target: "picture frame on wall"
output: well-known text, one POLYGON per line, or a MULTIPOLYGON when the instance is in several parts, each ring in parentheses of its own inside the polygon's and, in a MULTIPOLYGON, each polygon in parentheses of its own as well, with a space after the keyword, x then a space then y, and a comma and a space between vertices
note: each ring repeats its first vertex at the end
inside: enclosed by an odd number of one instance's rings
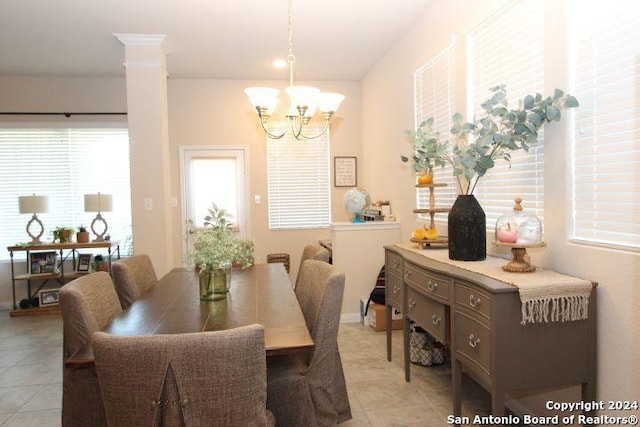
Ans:
POLYGON ((353 156, 336 156, 334 159, 334 187, 357 187, 357 157, 353 156))
POLYGON ((49 251, 45 252, 29 252, 29 269, 30 275, 46 275, 55 274, 57 271, 57 252, 53 251, 49 251))
POLYGON ((90 271, 92 256, 92 254, 79 254, 78 257, 78 262, 76 272, 81 274, 84 273, 89 273, 90 271))
POLYGON ((51 289, 41 290, 38 292, 39 302, 39 307, 58 305, 59 303, 59 293, 60 287, 55 289, 51 289))

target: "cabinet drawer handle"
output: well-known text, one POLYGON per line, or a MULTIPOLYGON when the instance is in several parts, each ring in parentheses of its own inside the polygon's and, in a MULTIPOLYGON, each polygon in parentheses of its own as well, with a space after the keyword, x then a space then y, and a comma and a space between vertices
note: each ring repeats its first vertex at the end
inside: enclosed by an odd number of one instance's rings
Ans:
POLYGON ((438 283, 436 282, 432 282, 430 279, 427 286, 431 292, 435 292, 435 291, 438 287, 438 283))
POLYGON ((442 318, 434 314, 431 319, 433 324, 437 326, 442 320, 442 318))
POLYGON ((399 260, 395 259, 394 259, 391 264, 393 265, 391 266, 395 268, 399 266, 399 260))
POLYGON ((469 304, 472 308, 476 308, 479 306, 481 302, 481 298, 479 297, 477 297, 472 294, 471 294, 469 298, 469 304))
POLYGON ((393 295, 394 294, 398 293, 400 289, 399 286, 395 285, 394 286, 392 290, 393 295))
POLYGON ((416 301, 412 299, 409 299, 408 303, 408 307, 411 308, 415 307, 416 303, 416 301))
POLYGON ((409 270, 408 269, 405 273, 405 278, 408 278, 406 279, 410 278, 411 274, 411 271, 409 270))
POLYGON ((475 348, 479 346, 481 342, 480 338, 476 338, 473 333, 469 337, 469 346, 473 348, 475 348))

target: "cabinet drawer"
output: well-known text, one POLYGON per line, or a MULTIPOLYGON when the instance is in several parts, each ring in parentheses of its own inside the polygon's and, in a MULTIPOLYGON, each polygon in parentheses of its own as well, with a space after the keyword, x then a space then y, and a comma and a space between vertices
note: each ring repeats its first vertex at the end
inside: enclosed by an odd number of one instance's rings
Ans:
POLYGON ((465 285, 456 283, 455 288, 455 302, 457 307, 463 307, 468 309, 480 316, 488 320, 491 320, 491 296, 488 294, 480 291, 475 288, 465 285))
POLYGON ((454 338, 456 353, 461 356, 467 359, 489 377, 491 374, 491 359, 490 330, 486 327, 465 313, 456 310, 454 316, 454 338))
POLYGON ((389 273, 394 273, 402 277, 403 273, 403 265, 404 261, 402 257, 395 253, 390 251, 386 251, 385 270, 389 273))
POLYGON ((405 281, 413 286, 425 291, 425 293, 435 296, 438 299, 444 302, 449 302, 450 298, 451 280, 445 277, 440 276, 429 271, 409 263, 405 263, 405 281))
POLYGON ((404 284, 402 280, 400 275, 393 274, 387 271, 386 276, 386 289, 385 293, 386 303, 398 309, 402 310, 403 306, 404 284))
POLYGON ((442 343, 446 343, 446 333, 447 329, 446 325, 447 319, 445 305, 433 300, 408 286, 407 290, 407 315, 442 343))

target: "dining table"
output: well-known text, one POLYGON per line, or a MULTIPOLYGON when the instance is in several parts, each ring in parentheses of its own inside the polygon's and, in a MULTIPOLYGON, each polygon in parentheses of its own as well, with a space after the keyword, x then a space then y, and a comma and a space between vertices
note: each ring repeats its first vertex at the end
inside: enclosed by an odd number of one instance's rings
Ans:
MULTIPOLYGON (((176 334, 225 330, 252 324, 259 324, 264 327, 266 356, 313 351, 315 345, 285 268, 281 263, 258 264, 245 268, 234 268, 231 273, 230 289, 223 300, 205 301, 199 299, 199 277, 196 271, 186 268, 174 268, 129 307, 113 319, 102 331, 110 334, 129 336, 160 334, 176 334)), ((92 348, 84 348, 66 361, 67 365, 93 363, 92 348)))

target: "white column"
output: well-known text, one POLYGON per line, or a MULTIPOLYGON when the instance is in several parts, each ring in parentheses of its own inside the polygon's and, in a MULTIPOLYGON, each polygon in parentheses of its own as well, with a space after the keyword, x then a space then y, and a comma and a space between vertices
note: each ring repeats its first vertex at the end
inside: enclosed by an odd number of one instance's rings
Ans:
POLYGON ((151 258, 158 275, 163 275, 173 267, 173 257, 170 227, 171 210, 170 203, 170 180, 166 54, 165 46, 166 36, 154 34, 114 34, 125 47, 125 59, 128 119, 130 142, 132 221, 135 254, 148 254, 151 258))

